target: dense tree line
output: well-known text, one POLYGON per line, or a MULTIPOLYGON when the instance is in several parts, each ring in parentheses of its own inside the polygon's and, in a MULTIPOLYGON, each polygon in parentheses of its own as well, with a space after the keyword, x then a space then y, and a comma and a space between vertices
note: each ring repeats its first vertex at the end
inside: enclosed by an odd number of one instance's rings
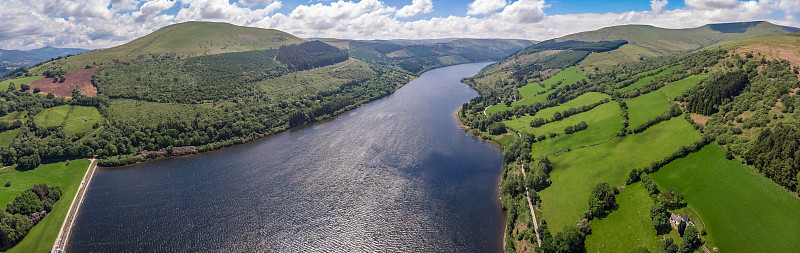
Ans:
POLYGON ((308 41, 298 44, 284 45, 279 48, 274 56, 276 60, 286 65, 290 70, 299 71, 330 65, 347 60, 350 57, 347 51, 341 50, 337 48, 320 41, 308 41))
POLYGON ((718 111, 718 106, 722 105, 724 100, 733 98, 741 93, 749 82, 747 74, 742 71, 732 71, 728 72, 717 73, 710 77, 701 90, 695 92, 688 97, 686 106, 688 111, 705 115, 710 115, 718 111))
POLYGON ((50 187, 44 184, 38 184, 23 192, 7 205, 6 210, 0 210, 0 250, 9 249, 18 243, 30 230, 34 226, 48 213, 52 210, 54 204, 61 198, 62 192, 58 186, 50 187))
POLYGON ((625 40, 605 41, 600 41, 594 42, 584 41, 568 40, 559 42, 552 39, 550 40, 543 41, 532 46, 532 48, 543 50, 574 50, 594 52, 604 52, 614 50, 629 42, 625 40))
POLYGON ((564 132, 566 134, 572 134, 577 132, 582 131, 588 128, 588 124, 584 121, 582 121, 577 124, 572 126, 569 126, 565 127, 564 132))
POLYGON ((795 125, 779 123, 773 128, 765 128, 753 142, 752 148, 745 153, 743 157, 747 163, 755 166, 761 173, 775 182, 783 186, 796 191, 800 191, 800 155, 800 133, 795 125))
POLYGON ((591 217, 604 217, 616 208, 616 200, 615 195, 618 194, 618 189, 610 186, 608 183, 599 183, 594 187, 592 191, 588 202, 589 204, 589 210, 587 210, 591 212, 591 217))

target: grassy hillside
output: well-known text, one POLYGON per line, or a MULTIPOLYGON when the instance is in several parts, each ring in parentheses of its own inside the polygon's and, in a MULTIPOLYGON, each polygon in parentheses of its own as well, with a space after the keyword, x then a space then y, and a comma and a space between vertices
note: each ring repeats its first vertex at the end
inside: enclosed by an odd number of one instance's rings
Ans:
POLYGON ((603 28, 595 31, 583 32, 558 38, 557 41, 575 40, 586 41, 603 41, 625 39, 630 44, 614 51, 589 56, 582 64, 588 66, 608 66, 612 64, 638 60, 639 57, 649 57, 675 55, 749 38, 768 35, 800 32, 799 28, 775 25, 768 22, 743 22, 739 23, 711 24, 695 28, 685 29, 668 29, 645 25, 626 25, 603 28))
POLYGON ((41 73, 45 70, 54 70, 61 69, 66 71, 84 68, 87 65, 95 66, 117 62, 142 61, 140 60, 156 59, 166 56, 187 57, 225 53, 272 49, 276 49, 282 45, 302 42, 304 40, 287 33, 277 30, 238 26, 226 23, 189 21, 164 27, 154 32, 117 47, 91 52, 46 63, 31 69, 32 73, 41 73))

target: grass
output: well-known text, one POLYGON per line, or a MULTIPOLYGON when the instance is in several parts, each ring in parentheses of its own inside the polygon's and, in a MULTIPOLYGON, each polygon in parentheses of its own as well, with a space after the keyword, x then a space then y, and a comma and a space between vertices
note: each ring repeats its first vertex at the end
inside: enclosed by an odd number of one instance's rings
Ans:
POLYGON ((514 132, 503 135, 497 136, 494 139, 495 142, 503 147, 507 147, 511 145, 517 138, 518 136, 514 132))
POLYGON ((12 130, 8 130, 1 132, 0 133, 0 146, 5 147, 6 147, 11 144, 16 137, 18 133, 19 129, 14 129, 12 130))
POLYGON ((675 65, 677 66, 670 67, 665 69, 659 73, 654 75, 641 78, 629 86, 618 89, 616 90, 622 92, 633 89, 638 88, 652 81, 657 77, 665 75, 681 67, 680 65, 675 65))
POLYGON ((562 111, 574 107, 591 104, 602 100, 609 97, 608 95, 595 92, 590 92, 557 106, 546 108, 538 112, 532 116, 525 116, 517 118, 511 120, 503 121, 503 124, 517 126, 514 130, 530 132, 530 128, 529 125, 532 120, 536 118, 551 118, 555 112, 562 111))
POLYGON ((725 160, 723 151, 715 144, 710 144, 699 151, 677 160, 665 166, 651 176, 661 189, 676 189, 677 192, 685 194, 685 200, 702 218, 707 227, 706 231, 722 251, 739 252, 800 252, 800 246, 797 242, 800 237, 800 216, 796 215, 800 207, 800 201, 751 169, 736 161, 725 160))
POLYGON ((73 135, 82 132, 91 130, 95 124, 103 121, 103 117, 95 107, 75 106, 64 105, 46 109, 34 116, 34 122, 39 126, 52 127, 64 124, 64 132, 69 135, 73 135))
POLYGON ((502 104, 493 105, 487 109, 487 114, 491 114, 499 111, 503 111, 521 105, 530 105, 538 102, 542 102, 546 101, 548 95, 554 92, 555 90, 551 89, 554 85, 559 84, 557 87, 561 87, 576 83, 581 80, 586 79, 586 77, 577 66, 572 66, 561 71, 542 82, 549 90, 545 93, 536 95, 537 92, 544 90, 538 83, 532 83, 518 89, 523 97, 523 99, 512 103, 510 107, 502 104))
POLYGON ((552 154, 569 148, 573 148, 602 142, 616 135, 617 131, 622 127, 622 117, 621 117, 618 103, 614 102, 610 102, 599 106, 587 112, 575 115, 560 121, 548 124, 533 130, 535 134, 540 135, 551 132, 557 132, 561 135, 538 142, 533 144, 531 154, 535 157, 552 154), (579 132, 567 135, 563 134, 564 127, 577 124, 581 121, 587 121, 588 128, 579 132))
POLYGON ((61 125, 65 120, 70 110, 71 106, 67 105, 63 105, 46 109, 41 112, 34 115, 34 121, 37 126, 52 127, 61 125))
POLYGON ((15 84, 16 88, 19 88, 21 84, 27 84, 39 79, 43 77, 44 76, 31 76, 27 77, 23 77, 19 78, 0 81, 0 91, 6 91, 12 81, 15 84))
POLYGON ((629 185, 616 196, 618 209, 603 219, 599 219, 592 222, 592 233, 586 239, 585 243, 587 252, 630 252, 640 247, 645 247, 651 252, 658 252, 658 241, 659 237, 653 227, 649 212, 654 203, 647 190, 643 187, 641 183, 637 183, 629 185))
POLYGON ((552 229, 560 231, 565 225, 574 225, 588 206, 587 200, 593 187, 599 183, 606 182, 616 187, 623 184, 628 174, 631 169, 643 167, 652 162, 663 158, 668 154, 675 152, 682 145, 686 145, 700 139, 700 134, 694 130, 692 126, 680 116, 658 124, 641 133, 618 138, 603 144, 596 146, 573 150, 550 158, 554 168, 550 175, 553 184, 539 193, 542 199, 542 214, 552 229))
POLYGON ((676 97, 682 94, 687 90, 698 84, 701 80, 708 76, 706 75, 694 75, 681 80, 670 83, 663 87, 655 91, 645 94, 639 96, 626 101, 628 108, 629 126, 635 127, 655 117, 665 111, 669 110, 670 102, 676 97))
POLYGON ((61 198, 54 206, 52 212, 47 215, 43 220, 32 229, 19 244, 18 244, 7 252, 48 252, 52 246, 56 238, 65 217, 70 204, 84 175, 89 164, 89 160, 74 160, 65 166, 65 162, 61 162, 41 165, 35 169, 22 172, 11 169, 4 173, 0 174, 0 180, 3 184, 10 179, 12 183, 11 187, 6 187, 0 188, 0 203, 2 203, 2 208, 5 209, 5 204, 11 201, 23 191, 37 184, 45 183, 49 186, 61 186, 63 193, 61 198))
POLYGON ((8 122, 12 122, 18 120, 25 121, 27 118, 27 112, 25 111, 17 111, 8 114, 4 116, 0 117, 0 121, 8 122))
POLYGON ((68 116, 65 121, 64 132, 69 135, 77 134, 78 133, 91 130, 96 123, 101 123, 103 120, 103 116, 99 112, 97 108, 93 107, 77 106, 73 106, 68 116))

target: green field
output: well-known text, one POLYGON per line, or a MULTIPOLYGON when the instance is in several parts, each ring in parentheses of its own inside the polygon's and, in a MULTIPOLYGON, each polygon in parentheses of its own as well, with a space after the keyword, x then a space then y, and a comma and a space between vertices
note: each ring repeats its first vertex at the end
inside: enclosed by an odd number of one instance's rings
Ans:
POLYGON ((670 83, 663 87, 657 90, 631 99, 625 102, 628 106, 629 126, 631 127, 635 127, 670 109, 670 102, 676 97, 682 94, 687 90, 698 84, 701 80, 707 77, 707 75, 694 75, 681 80, 670 83))
POLYGON ((34 122, 39 126, 49 127, 58 126, 64 123, 64 133, 71 135, 86 131, 91 130, 96 123, 102 122, 103 117, 96 108, 92 107, 64 105, 46 109, 34 116, 34 122))
POLYGON ((645 247, 651 252, 658 252, 658 236, 655 229, 653 228, 652 221, 649 215, 650 209, 654 204, 653 199, 649 196, 649 192, 643 187, 641 183, 637 183, 629 185, 616 196, 618 209, 613 212, 603 219, 597 219, 591 223, 592 230, 592 234, 585 238, 586 252, 630 252, 639 247, 645 247))
POLYGON ((517 89, 519 91, 521 96, 524 97, 528 97, 532 96, 541 91, 543 91, 547 88, 541 86, 539 83, 531 83, 517 89))
POLYGON ((2 81, 0 81, 0 91, 5 91, 7 90, 10 83, 12 82, 15 84, 16 88, 19 88, 21 84, 28 84, 43 77, 44 76, 31 76, 27 77, 23 77, 14 79, 10 79, 2 81))
POLYGON ((521 105, 530 105, 538 102, 542 102, 546 101, 548 95, 554 92, 555 90, 549 88, 556 84, 560 84, 556 87, 562 87, 567 85, 576 83, 581 80, 586 79, 586 77, 578 67, 572 66, 561 71, 542 82, 549 89, 545 94, 536 95, 537 92, 544 90, 538 83, 532 83, 519 88, 520 94, 524 97, 520 100, 512 103, 510 107, 501 104, 493 105, 486 110, 487 114, 491 114, 499 111, 503 111, 521 105))
MULTIPOLYGON (((552 117, 555 112, 566 110, 573 107, 577 107, 598 102, 610 96, 605 94, 594 92, 590 92, 557 106, 546 108, 538 112, 532 116, 525 116, 502 122, 514 130, 530 132, 530 121, 536 118, 543 118, 547 119, 552 117)), ((503 105, 495 105, 498 106, 505 106, 503 105)))
POLYGON ((783 190, 767 179, 737 161, 725 160, 723 151, 715 144, 710 144, 699 151, 677 160, 663 167, 651 176, 661 189, 672 189, 685 194, 685 201, 701 216, 707 227, 707 231, 719 248, 721 252, 800 252, 800 217, 797 212, 800 208, 800 201, 783 190))
POLYGON ((60 186, 63 192, 61 199, 54 206, 52 212, 47 215, 39 224, 37 224, 23 240, 7 252, 48 252, 51 248, 56 238, 67 212, 68 208, 89 165, 89 160, 73 160, 67 166, 62 162, 41 165, 35 169, 23 172, 19 172, 11 168, 4 169, 4 173, 0 173, 0 181, 4 184, 7 180, 11 180, 11 187, 4 187, 0 188, 0 205, 4 210, 7 203, 11 201, 23 191, 37 184, 45 183, 49 186, 60 186))
POLYGON ((8 114, 4 116, 0 117, 0 121, 11 122, 18 120, 25 121, 27 118, 27 112, 23 111, 17 111, 8 114))
POLYGON ((15 129, 11 130, 7 130, 2 132, 0 132, 0 146, 5 147, 6 147, 12 143, 12 142, 16 137, 18 133, 19 129, 15 129))
POLYGON ((561 135, 532 144, 532 150, 531 154, 535 157, 552 154, 570 148, 599 143, 615 136, 622 126, 622 117, 621 117, 618 103, 614 102, 610 102, 599 106, 587 112, 581 113, 557 122, 554 122, 533 130, 535 134, 539 135, 551 132, 557 132, 561 135), (587 121, 588 128, 579 132, 567 135, 563 134, 563 129, 569 125, 575 125, 581 121, 587 121))
POLYGON ((616 90, 622 92, 633 89, 638 88, 652 81, 657 77, 665 75, 681 67, 680 65, 675 65, 677 66, 670 67, 665 69, 659 73, 654 75, 641 78, 629 86, 618 89, 616 90))
POLYGON ((575 224, 588 206, 587 200, 593 187, 599 183, 606 182, 615 187, 624 183, 631 169, 643 167, 674 152, 682 145, 688 145, 700 139, 700 134, 694 130, 692 126, 681 117, 677 117, 670 120, 662 122, 641 133, 618 138, 603 144, 596 146, 573 150, 551 158, 554 170, 550 173, 552 184, 541 192, 543 218, 547 220, 552 230, 560 231, 564 226, 575 224))

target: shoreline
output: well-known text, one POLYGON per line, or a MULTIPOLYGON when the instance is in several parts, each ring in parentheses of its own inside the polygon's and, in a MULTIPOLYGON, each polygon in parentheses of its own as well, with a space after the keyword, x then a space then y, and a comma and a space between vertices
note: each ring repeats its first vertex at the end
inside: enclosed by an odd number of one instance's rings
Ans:
POLYGON ((84 199, 93 175, 97 168, 97 159, 92 158, 86 172, 72 201, 63 222, 52 248, 50 252, 58 253, 65 252, 64 248, 67 244, 71 230, 75 222, 76 217, 84 199))

